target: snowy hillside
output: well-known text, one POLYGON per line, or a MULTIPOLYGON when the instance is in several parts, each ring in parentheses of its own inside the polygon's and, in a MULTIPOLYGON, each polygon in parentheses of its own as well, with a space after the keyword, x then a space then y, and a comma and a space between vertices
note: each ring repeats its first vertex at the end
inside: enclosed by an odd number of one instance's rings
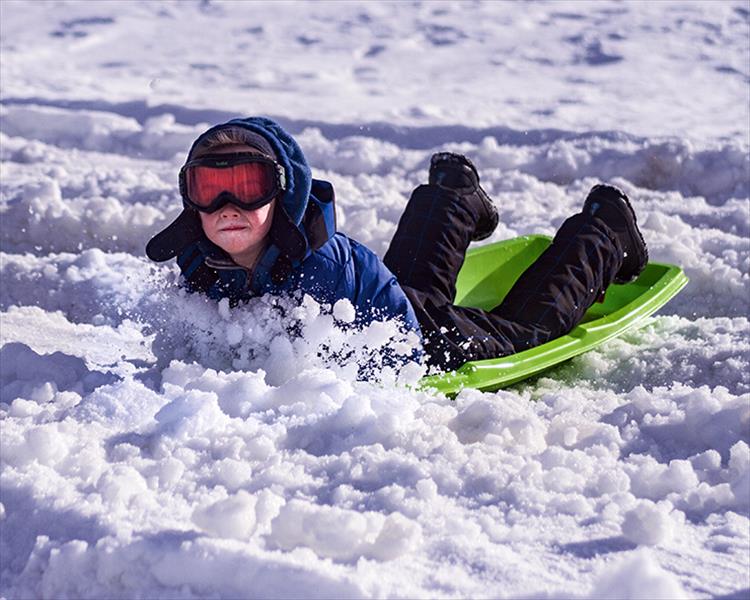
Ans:
POLYGON ((258 2, 0 1, 0 465, 0 598, 395 597, 675 598, 750 597, 750 5, 745 0, 694 2, 258 2), (620 185, 633 200, 653 260, 680 264, 691 279, 684 291, 641 328, 521 385, 495 393, 463 392, 454 400, 413 389, 423 370, 416 365, 397 376, 384 368, 376 381, 356 381, 357 363, 394 344, 390 323, 353 334, 344 330, 351 308, 280 299, 305 336, 291 340, 270 297, 234 309, 179 292, 175 265, 154 265, 144 257, 144 243, 178 214, 177 172, 193 139, 211 124, 253 113, 275 117, 297 137, 317 176, 334 182, 340 229, 383 255, 411 189, 424 181, 431 153, 451 148, 472 158, 502 217, 490 242, 527 233, 552 234, 598 180, 620 185), (355 358, 342 364, 316 352, 349 345, 355 358))

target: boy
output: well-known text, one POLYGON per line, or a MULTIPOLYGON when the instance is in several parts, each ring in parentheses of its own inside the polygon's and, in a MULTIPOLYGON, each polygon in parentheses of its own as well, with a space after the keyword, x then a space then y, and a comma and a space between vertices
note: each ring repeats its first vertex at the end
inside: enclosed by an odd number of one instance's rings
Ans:
POLYGON ((178 218, 149 242, 146 253, 155 262, 176 257, 189 289, 216 299, 227 297, 234 304, 260 294, 301 291, 326 304, 346 297, 355 306, 360 324, 379 318, 400 318, 406 327, 421 333, 428 363, 448 371, 467 361, 498 357, 536 346, 570 331, 611 282, 624 283, 637 277, 648 261, 647 249, 627 197, 613 186, 597 185, 591 190, 580 213, 564 221, 549 248, 524 273, 499 306, 489 311, 453 305, 456 279, 469 243, 489 237, 499 221, 496 209, 480 185, 477 171, 467 158, 453 153, 437 153, 431 159, 428 184, 415 188, 382 263, 368 248, 335 231, 334 193, 330 183, 313 179, 302 151, 291 136, 270 119, 256 118, 236 119, 211 128, 195 141, 179 176, 184 209, 178 218))

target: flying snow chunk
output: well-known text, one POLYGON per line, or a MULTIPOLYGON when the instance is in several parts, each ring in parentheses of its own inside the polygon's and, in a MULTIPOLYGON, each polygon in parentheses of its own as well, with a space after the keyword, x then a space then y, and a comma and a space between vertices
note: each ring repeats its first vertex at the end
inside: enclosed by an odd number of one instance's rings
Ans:
POLYGON ((353 305, 348 299, 342 298, 337 301, 333 306, 333 314, 336 319, 344 323, 352 323, 355 319, 356 315, 356 311, 353 305))
POLYGON ((243 331, 242 326, 237 323, 230 323, 226 329, 226 333, 227 343, 231 346, 236 346, 240 344, 243 338, 243 331))

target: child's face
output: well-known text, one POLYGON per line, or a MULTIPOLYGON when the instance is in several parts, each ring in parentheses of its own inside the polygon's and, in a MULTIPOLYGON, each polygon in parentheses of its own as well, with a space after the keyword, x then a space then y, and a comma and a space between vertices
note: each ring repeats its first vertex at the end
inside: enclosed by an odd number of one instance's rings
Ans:
POLYGON ((250 211, 243 210, 231 204, 226 205, 214 213, 200 213, 203 229, 208 239, 228 253, 239 264, 243 264, 242 258, 250 254, 256 255, 265 245, 265 239, 269 232, 276 200, 258 209, 250 211))
MULTIPOLYGON (((209 240, 224 250, 239 264, 250 267, 265 245, 265 240, 270 230, 276 199, 256 210, 244 210, 230 203, 213 213, 199 213, 204 231, 209 240)), ((242 145, 235 145, 216 148, 212 153, 225 153, 254 151, 250 147, 242 145)))

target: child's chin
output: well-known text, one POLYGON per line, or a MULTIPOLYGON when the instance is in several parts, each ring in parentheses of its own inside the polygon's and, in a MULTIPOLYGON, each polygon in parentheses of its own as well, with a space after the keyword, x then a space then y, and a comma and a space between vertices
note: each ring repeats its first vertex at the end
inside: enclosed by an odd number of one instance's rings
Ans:
POLYGON ((223 233, 219 238, 217 245, 227 252, 232 253, 236 253, 241 252, 251 246, 253 240, 248 238, 245 232, 238 232, 234 233, 223 233))
POLYGON ((220 246, 224 251, 231 255, 235 255, 244 253, 251 247, 247 244, 226 244, 221 246, 220 246))

